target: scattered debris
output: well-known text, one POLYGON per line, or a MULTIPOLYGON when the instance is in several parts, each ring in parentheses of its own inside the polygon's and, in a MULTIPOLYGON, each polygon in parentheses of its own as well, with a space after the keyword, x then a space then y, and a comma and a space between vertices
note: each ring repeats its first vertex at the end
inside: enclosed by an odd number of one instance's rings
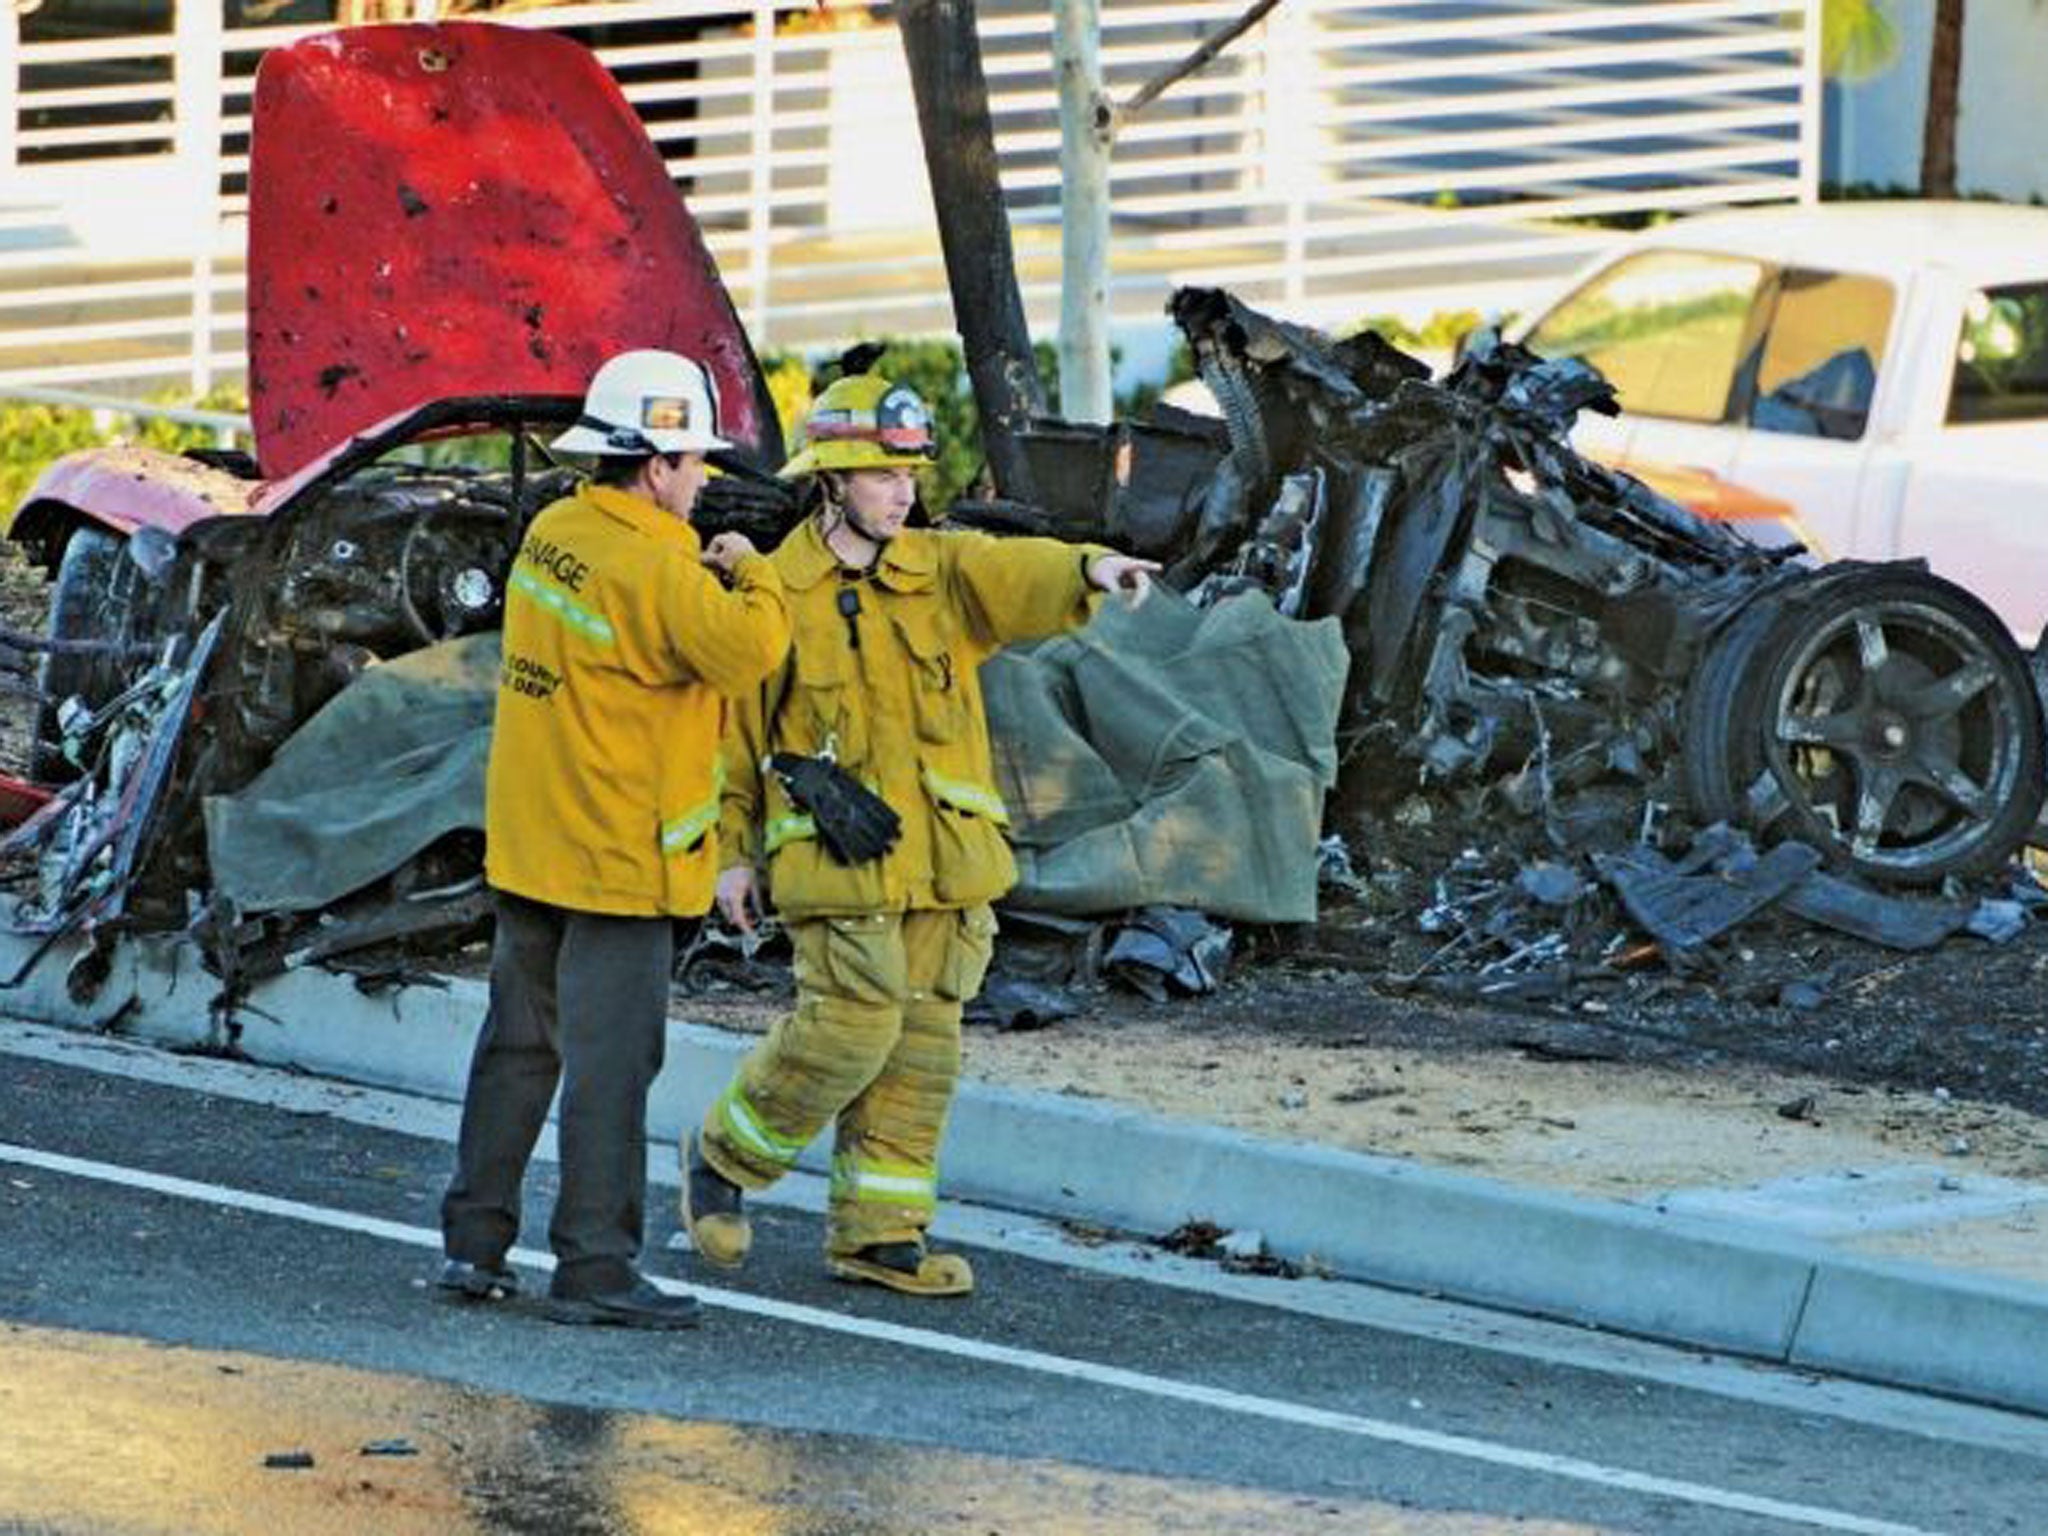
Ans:
POLYGON ((1157 1240, 1157 1247, 1193 1259, 1215 1260, 1224 1271, 1289 1279, 1303 1278, 1303 1267, 1266 1252, 1263 1235, 1254 1230, 1234 1232, 1207 1221, 1196 1219, 1187 1222, 1157 1240))
POLYGON ((1372 1085, 1361 1085, 1336 1091, 1331 1096, 1332 1103, 1349 1104, 1359 1104, 1404 1094, 1406 1090, 1399 1087, 1372 1085))
POLYGON ((303 1450, 288 1451, 267 1453, 262 1464, 267 1469, 308 1469, 316 1465, 313 1453, 303 1450))
POLYGON ((2030 910, 2018 900, 1986 899, 1979 902, 1964 926, 1968 932, 1994 943, 2007 943, 2026 929, 2030 910))
POLYGON ((1114 1229, 1097 1224, 1066 1218, 1058 1223, 1061 1232, 1069 1240, 1080 1246, 1092 1248, 1100 1247, 1122 1239, 1124 1235, 1114 1229))
POLYGON ((1780 987, 1777 996, 1779 1006, 1806 1011, 1818 1010, 1825 1005, 1828 995, 1825 988, 1812 980, 1789 981, 1780 987))
POLYGON ((1225 1259, 1247 1264, 1266 1256, 1266 1246, 1263 1234, 1255 1229, 1240 1229, 1227 1232, 1217 1245, 1225 1259))
POLYGON ((1171 996, 1199 996, 1216 990, 1227 970, 1231 944, 1231 931, 1189 910, 1148 906, 1131 915, 1102 956, 1104 973, 1159 1002, 1171 996))
POLYGON ((978 997, 967 1006, 964 1022, 970 1025, 991 1025, 1003 1032, 1031 1031, 1046 1028, 1078 1013, 1078 1003, 1063 990, 1009 976, 998 975, 989 977, 978 997))
POLYGON ((1369 887, 1354 869, 1349 848, 1341 834, 1330 833, 1321 840, 1317 850, 1319 889, 1339 891, 1353 896, 1360 895, 1369 887))
MULTIPOLYGON (((1954 888, 2003 867, 2030 830, 2044 790, 2041 717, 2024 658, 1980 602, 1914 563, 1813 565, 1792 548, 1764 549, 1573 453, 1565 438, 1579 410, 1612 411, 1607 383, 1575 359, 1547 360, 1483 334, 1443 380, 1370 333, 1339 341, 1271 318, 1216 290, 1184 289, 1170 307, 1223 414, 1208 471, 1189 469, 1201 433, 1172 412, 1092 438, 1070 425, 1033 442, 1040 456, 1125 454, 1129 476, 1041 475, 1037 529, 1120 538, 1169 563, 1169 580, 1203 603, 1260 590, 1285 614, 1340 621, 1353 662, 1339 731, 1345 764, 1336 811, 1347 841, 1320 847, 1325 897, 1410 914, 1441 942, 1415 966, 1386 968, 1386 985, 1544 1007, 1582 1000, 1583 990, 1665 959, 1696 984, 1720 967, 1714 941, 1760 915, 1791 916, 1899 949, 1932 948, 1970 918, 1954 888), (1376 819, 1396 842, 1487 832, 1431 872, 1435 899, 1391 900, 1352 850, 1383 844, 1351 829, 1376 819), (1888 896, 1891 885, 1946 888, 1933 900, 1888 896), (1631 922, 1620 922, 1586 876, 1616 892, 1631 922)), ((1817 1004, 1825 995, 1795 988, 1787 1006, 1817 1004)))

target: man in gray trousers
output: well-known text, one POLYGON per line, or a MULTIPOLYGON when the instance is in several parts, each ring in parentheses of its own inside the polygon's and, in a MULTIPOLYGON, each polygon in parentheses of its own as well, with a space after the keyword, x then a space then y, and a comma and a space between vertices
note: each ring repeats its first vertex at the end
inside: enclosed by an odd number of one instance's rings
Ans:
POLYGON ((594 479, 535 517, 510 573, 486 796, 486 875, 499 900, 488 1009, 472 1061, 453 1178, 443 1201, 444 1290, 466 1299, 493 1300, 519 1289, 506 1261, 519 1229, 523 1175, 559 1082, 560 1190, 548 1232, 555 1259, 547 1315, 559 1321, 671 1330, 697 1322, 695 1298, 664 1293, 640 1274, 645 1188, 645 1103, 664 1050, 674 920, 707 911, 717 870, 718 752, 726 696, 754 687, 784 659, 790 634, 779 576, 742 535, 723 533, 702 546, 688 521, 704 479, 704 453, 720 446, 711 381, 700 364, 667 352, 632 351, 610 359, 591 381, 581 421, 553 446, 599 457, 594 479))

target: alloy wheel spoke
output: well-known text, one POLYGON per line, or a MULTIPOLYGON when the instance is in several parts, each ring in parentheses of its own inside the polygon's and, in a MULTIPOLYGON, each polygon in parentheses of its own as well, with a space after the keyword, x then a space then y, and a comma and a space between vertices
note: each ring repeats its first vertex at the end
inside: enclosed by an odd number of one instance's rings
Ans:
POLYGON ((1920 771, 1919 775, 1927 785, 1948 800, 1958 809, 1975 818, 1984 819, 1993 814, 1995 807, 1987 789, 1972 779, 1951 759, 1942 758, 1931 761, 1923 760, 1916 765, 1920 771))
POLYGON ((1860 712, 1842 712, 1829 714, 1806 714, 1788 713, 1780 717, 1777 730, 1779 740, 1788 744, 1815 745, 1848 748, 1860 741, 1864 722, 1860 712))
POLYGON ((1921 720, 1952 716, 1997 681, 1997 672, 1987 661, 1975 660, 1964 664, 1943 678, 1914 690, 1900 702, 1906 712, 1921 720))
POLYGON ((1903 787, 1902 777, 1894 767, 1863 764, 1860 775, 1851 849, 1861 858, 1873 855, 1884 832, 1894 803, 1903 787))
POLYGON ((1889 659, 1889 648, 1881 621, 1873 616, 1859 616, 1856 621, 1857 642, 1859 659, 1866 675, 1877 673, 1889 659))

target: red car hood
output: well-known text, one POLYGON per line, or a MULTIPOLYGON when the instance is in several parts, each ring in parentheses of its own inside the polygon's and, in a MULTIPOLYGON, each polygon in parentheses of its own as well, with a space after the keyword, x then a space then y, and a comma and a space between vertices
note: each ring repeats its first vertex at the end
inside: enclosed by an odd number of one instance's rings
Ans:
POLYGON ((476 394, 581 394, 595 368, 615 351, 663 347, 706 362, 718 386, 721 433, 768 469, 782 461, 782 438, 765 382, 700 232, 630 106, 590 52, 552 34, 477 23, 359 27, 320 35, 268 53, 257 76, 250 176, 249 295, 250 396, 259 463, 267 477, 284 477, 368 425, 429 400, 476 394))

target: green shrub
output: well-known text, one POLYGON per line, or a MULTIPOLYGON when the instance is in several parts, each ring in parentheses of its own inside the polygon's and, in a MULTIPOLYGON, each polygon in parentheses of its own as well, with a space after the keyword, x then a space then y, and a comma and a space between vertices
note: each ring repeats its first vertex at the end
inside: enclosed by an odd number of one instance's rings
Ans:
POLYGON ((1342 334, 1351 335, 1368 330, 1377 332, 1384 340, 1405 351, 1428 351, 1448 353, 1465 337, 1486 322, 1486 318, 1476 309, 1438 310, 1419 326, 1413 326, 1395 315, 1374 315, 1363 318, 1342 334))
POLYGON ((0 506, 10 509, 18 505, 45 467, 63 454, 95 445, 105 440, 88 412, 34 403, 0 405, 0 506))

